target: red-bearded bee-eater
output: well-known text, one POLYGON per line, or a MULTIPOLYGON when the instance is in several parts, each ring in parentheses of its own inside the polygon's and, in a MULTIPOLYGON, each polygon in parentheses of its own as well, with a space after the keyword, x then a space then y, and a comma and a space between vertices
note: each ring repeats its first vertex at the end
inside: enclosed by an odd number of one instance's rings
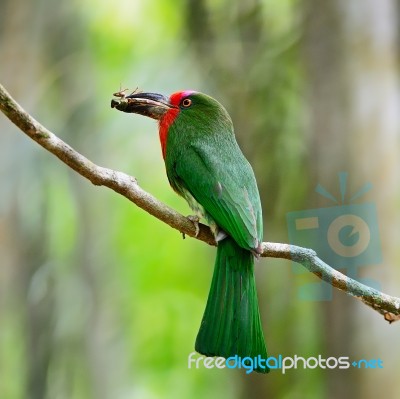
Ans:
POLYGON ((172 188, 187 201, 193 211, 208 222, 215 236, 218 245, 213 277, 205 311, 195 345, 196 351, 207 356, 219 356, 227 358, 233 356, 265 359, 254 370, 263 373, 270 371, 265 364, 267 353, 260 318, 254 275, 254 259, 262 253, 262 237, 263 233, 262 212, 257 184, 252 168, 237 144, 231 119, 224 107, 214 99, 204 94, 193 91, 183 91, 172 94, 169 98, 153 93, 134 93, 128 96, 116 93, 122 99, 112 100, 112 107, 124 112, 140 114, 158 120, 160 141, 168 179, 172 188))

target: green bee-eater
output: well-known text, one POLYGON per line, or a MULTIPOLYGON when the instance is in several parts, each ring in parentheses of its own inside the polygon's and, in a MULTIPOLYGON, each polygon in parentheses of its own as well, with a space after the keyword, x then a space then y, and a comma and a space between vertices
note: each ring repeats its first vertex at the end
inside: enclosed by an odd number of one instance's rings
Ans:
MULTIPOLYGON (((262 238, 263 232, 262 213, 259 194, 253 170, 237 144, 230 116, 222 105, 210 96, 194 91, 183 91, 172 94, 169 98, 153 93, 134 93, 119 100, 112 100, 112 106, 122 111, 144 115, 158 120, 160 141, 168 179, 172 188, 187 201, 193 211, 208 222, 215 236, 218 246, 213 277, 205 311, 195 345, 196 351, 207 356, 221 356, 227 358, 237 355, 241 357, 258 357, 267 358, 267 353, 260 318, 254 275, 254 260, 262 251, 262 238)), ((256 371, 267 372, 268 368, 259 365, 256 371)))

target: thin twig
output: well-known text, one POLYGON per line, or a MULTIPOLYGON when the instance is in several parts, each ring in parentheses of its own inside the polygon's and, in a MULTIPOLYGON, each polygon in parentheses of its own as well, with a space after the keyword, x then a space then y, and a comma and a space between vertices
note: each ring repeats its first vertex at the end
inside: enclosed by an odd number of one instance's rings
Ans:
MULTIPOLYGON (((56 156, 63 162, 96 185, 105 186, 122 195, 141 208, 158 219, 184 234, 198 239, 212 245, 216 245, 213 234, 207 225, 200 224, 198 233, 195 225, 187 218, 161 202, 141 188, 134 178, 122 172, 112 170, 97 165, 76 151, 39 123, 22 108, 0 84, 0 109, 18 128, 44 148, 56 156)), ((360 300, 384 316, 385 320, 392 322, 400 319, 400 298, 390 296, 356 281, 337 271, 319 259, 313 250, 287 244, 264 242, 262 257, 281 258, 291 260, 300 264, 319 278, 335 287, 360 300)))

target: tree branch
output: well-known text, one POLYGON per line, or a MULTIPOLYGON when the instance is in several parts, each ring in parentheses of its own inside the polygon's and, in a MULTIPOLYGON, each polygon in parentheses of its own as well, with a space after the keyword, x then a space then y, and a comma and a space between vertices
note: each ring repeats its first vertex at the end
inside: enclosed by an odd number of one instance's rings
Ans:
MULTIPOLYGON (((196 228, 192 221, 161 202, 145 191, 137 184, 136 179, 124 173, 98 166, 76 151, 39 123, 22 108, 0 84, 0 109, 19 129, 78 173, 96 185, 105 186, 120 194, 153 216, 184 234, 198 239, 210 245, 216 245, 213 235, 208 226, 200 223, 198 235, 196 237, 196 228)), ((357 298, 384 316, 385 320, 392 322, 400 319, 400 298, 390 296, 372 288, 364 285, 342 274, 319 259, 313 250, 287 244, 264 242, 261 256, 266 257, 279 258, 291 260, 300 264, 319 278, 337 288, 357 298)))

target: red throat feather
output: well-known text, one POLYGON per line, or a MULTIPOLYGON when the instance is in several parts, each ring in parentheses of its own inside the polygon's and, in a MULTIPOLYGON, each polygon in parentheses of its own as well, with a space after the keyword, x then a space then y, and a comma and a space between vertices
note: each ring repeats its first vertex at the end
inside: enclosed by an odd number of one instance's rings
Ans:
POLYGON ((187 96, 194 92, 189 90, 185 91, 182 91, 174 93, 170 96, 169 101, 170 104, 177 108, 171 108, 163 117, 159 122, 159 135, 162 151, 163 157, 165 160, 166 152, 166 146, 168 135, 169 129, 174 122, 180 111, 179 105, 182 99, 187 96))

